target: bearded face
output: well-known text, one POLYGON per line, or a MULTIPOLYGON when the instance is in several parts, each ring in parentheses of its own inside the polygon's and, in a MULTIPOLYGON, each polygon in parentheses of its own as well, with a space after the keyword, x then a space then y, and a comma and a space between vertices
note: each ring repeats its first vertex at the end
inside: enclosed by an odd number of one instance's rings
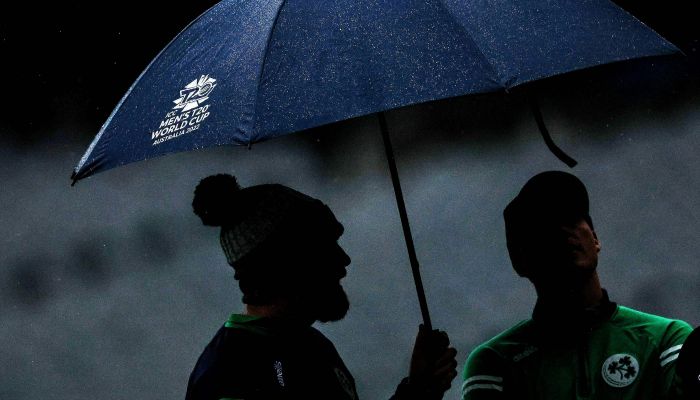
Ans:
POLYGON ((311 322, 316 321, 327 322, 340 320, 345 316, 349 308, 349 300, 340 282, 346 275, 346 268, 350 263, 350 259, 334 238, 318 239, 310 241, 287 243, 288 247, 286 252, 281 252, 274 259, 275 268, 266 269, 267 273, 257 276, 258 287, 264 287, 268 299, 281 304, 285 304, 289 314, 311 322))
POLYGON ((325 322, 337 321, 343 319, 349 309, 349 300, 342 286, 338 282, 337 284, 328 286, 314 293, 310 293, 307 305, 309 310, 316 321, 325 322))
POLYGON ((342 319, 346 314, 349 308, 349 300, 340 282, 346 275, 346 268, 350 263, 350 259, 336 241, 321 242, 312 252, 311 256, 307 260, 308 264, 304 267, 308 268, 309 273, 305 281, 303 293, 300 294, 304 306, 315 320, 322 322, 336 321, 342 319))

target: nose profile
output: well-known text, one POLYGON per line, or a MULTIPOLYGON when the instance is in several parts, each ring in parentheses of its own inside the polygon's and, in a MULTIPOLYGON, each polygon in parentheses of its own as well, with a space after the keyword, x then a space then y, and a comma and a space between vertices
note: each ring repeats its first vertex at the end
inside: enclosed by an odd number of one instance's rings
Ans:
POLYGON ((351 261, 350 257, 347 254, 341 246, 336 242, 334 248, 332 252, 332 258, 333 262, 337 267, 339 278, 340 279, 344 278, 347 274, 346 268, 350 265, 351 261))
POLYGON ((340 245, 336 244, 340 262, 343 266, 343 267, 347 267, 351 264, 351 260, 349 256, 340 245))

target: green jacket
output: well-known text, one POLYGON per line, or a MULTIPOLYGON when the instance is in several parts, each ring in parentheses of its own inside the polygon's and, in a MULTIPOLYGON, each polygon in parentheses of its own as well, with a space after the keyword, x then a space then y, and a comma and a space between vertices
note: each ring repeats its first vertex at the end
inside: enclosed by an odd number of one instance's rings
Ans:
POLYGON ((279 399, 320 399, 357 400, 354 380, 330 341, 313 327, 284 322, 272 319, 233 314, 204 350, 190 376, 186 396, 186 400, 223 400, 235 399, 256 400, 279 399))
POLYGON ((501 399, 537 399, 566 400, 570 399, 623 400, 658 400, 682 398, 681 389, 675 373, 675 362, 684 341, 693 329, 687 323, 647 314, 608 302, 606 294, 606 304, 595 310, 575 314, 568 310, 547 309, 538 303, 532 319, 524 321, 476 348, 468 358, 463 377, 462 396, 464 400, 501 399))

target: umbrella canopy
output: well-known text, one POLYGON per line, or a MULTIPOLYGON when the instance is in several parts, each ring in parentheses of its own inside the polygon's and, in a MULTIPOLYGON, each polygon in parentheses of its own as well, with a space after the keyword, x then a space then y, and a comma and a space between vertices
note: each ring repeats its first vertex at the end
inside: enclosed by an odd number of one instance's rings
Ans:
POLYGON ((513 2, 498 0, 328 0, 323 2, 307 0, 223 0, 194 21, 155 58, 121 100, 74 170, 73 182, 98 172, 128 163, 174 152, 227 144, 247 145, 291 132, 406 105, 467 94, 501 90, 549 76, 616 61, 675 52, 676 48, 630 15, 607 0, 524 0, 513 2))

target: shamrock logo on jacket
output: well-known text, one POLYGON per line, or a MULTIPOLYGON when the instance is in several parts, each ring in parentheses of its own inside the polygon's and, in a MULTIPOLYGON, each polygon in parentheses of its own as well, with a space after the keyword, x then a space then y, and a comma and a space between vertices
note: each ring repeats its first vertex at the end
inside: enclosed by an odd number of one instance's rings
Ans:
POLYGON ((635 379, 639 370, 639 365, 637 360, 632 356, 628 354, 616 354, 611 356, 603 363, 602 374, 603 378, 608 385, 619 388, 629 386, 635 379))
POLYGON ((620 375, 620 380, 624 379, 628 379, 634 377, 637 372, 636 368, 632 364, 630 356, 624 356, 618 360, 611 363, 608 367, 608 371, 612 374, 619 373, 620 375))

